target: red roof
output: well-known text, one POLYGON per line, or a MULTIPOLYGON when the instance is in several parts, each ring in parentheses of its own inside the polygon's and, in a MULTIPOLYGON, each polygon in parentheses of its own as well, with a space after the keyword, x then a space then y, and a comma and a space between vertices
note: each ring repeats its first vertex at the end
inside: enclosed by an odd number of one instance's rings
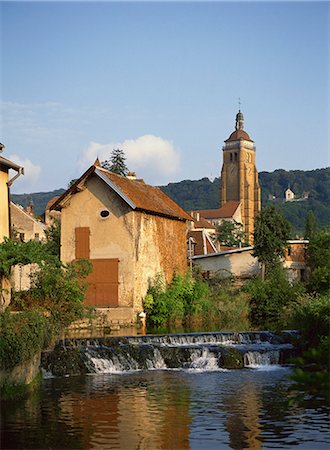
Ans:
POLYGON ((216 248, 215 248, 213 243, 211 243, 210 239, 205 233, 203 238, 203 231, 201 230, 193 230, 188 232, 187 237, 189 238, 193 238, 194 242, 194 255, 201 255, 205 254, 205 250, 206 250, 206 254, 212 254, 216 252, 216 248), (204 241, 205 238, 205 243, 204 241))
POLYGON ((205 218, 200 216, 200 220, 194 219, 194 227, 197 228, 211 229, 215 229, 215 227, 212 223, 208 222, 205 218))
POLYGON ((251 140, 249 136, 244 130, 240 129, 238 129, 233 132, 225 142, 232 141, 242 140, 246 140, 251 142, 255 142, 251 140))
POLYGON ((73 195, 79 190, 79 186, 88 178, 94 174, 99 177, 125 201, 135 210, 141 210, 149 213, 182 220, 193 220, 191 216, 185 212, 182 208, 158 188, 149 185, 139 180, 132 180, 101 168, 97 163, 88 169, 66 192, 62 194, 58 200, 51 206, 51 209, 61 209, 63 200, 69 195, 73 195))
POLYGON ((202 216, 206 219, 229 218, 233 216, 237 210, 241 202, 232 200, 227 202, 226 202, 224 206, 223 207, 218 209, 202 210, 197 211, 202 216))
POLYGON ((60 196, 56 196, 52 198, 48 201, 48 202, 46 206, 45 210, 49 210, 52 205, 60 198, 60 196))

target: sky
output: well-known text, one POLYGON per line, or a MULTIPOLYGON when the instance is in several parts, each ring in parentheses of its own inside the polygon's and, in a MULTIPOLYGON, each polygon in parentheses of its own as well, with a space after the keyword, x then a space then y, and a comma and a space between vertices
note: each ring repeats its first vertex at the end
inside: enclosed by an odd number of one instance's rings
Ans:
POLYGON ((150 184, 161 185, 188 179, 193 180, 219 177, 222 163, 222 146, 235 127, 235 118, 240 102, 245 121, 245 129, 256 144, 257 171, 292 170, 310 170, 329 166, 329 2, 297 2, 246 2, 217 1, 207 2, 134 2, 0 1, 1 110, 0 140, 6 147, 2 155, 25 167, 25 176, 18 179, 11 188, 13 193, 28 193, 65 188, 71 180, 80 176, 99 157, 100 161, 108 160, 114 147, 125 151, 127 167, 150 184))

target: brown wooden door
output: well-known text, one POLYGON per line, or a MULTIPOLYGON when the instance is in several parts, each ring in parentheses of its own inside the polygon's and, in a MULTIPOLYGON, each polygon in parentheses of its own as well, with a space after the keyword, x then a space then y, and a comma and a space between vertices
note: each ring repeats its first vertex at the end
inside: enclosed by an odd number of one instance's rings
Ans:
POLYGON ((79 227, 75 228, 75 255, 76 259, 80 259, 84 258, 89 259, 90 255, 90 231, 89 227, 79 227))
POLYGON ((114 307, 118 306, 118 271, 119 259, 92 259, 91 261, 93 268, 92 273, 88 276, 86 280, 89 284, 85 297, 85 303, 86 305, 102 307, 114 307))

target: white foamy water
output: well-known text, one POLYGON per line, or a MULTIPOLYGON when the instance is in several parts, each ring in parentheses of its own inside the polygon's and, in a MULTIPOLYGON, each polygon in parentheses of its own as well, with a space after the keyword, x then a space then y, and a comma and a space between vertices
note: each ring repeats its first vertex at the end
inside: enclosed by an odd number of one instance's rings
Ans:
POLYGON ((277 350, 271 350, 273 351, 269 351, 261 353, 257 351, 250 351, 244 354, 244 366, 246 367, 253 368, 257 368, 261 366, 279 365, 280 352, 277 350))

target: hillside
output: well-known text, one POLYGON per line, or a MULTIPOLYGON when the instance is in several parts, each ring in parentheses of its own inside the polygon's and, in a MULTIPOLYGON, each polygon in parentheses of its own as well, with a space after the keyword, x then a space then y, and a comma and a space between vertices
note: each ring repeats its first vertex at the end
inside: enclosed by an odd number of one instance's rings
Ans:
MULTIPOLYGON (((294 234, 300 234, 303 230, 308 210, 312 210, 320 227, 328 226, 330 217, 330 168, 307 171, 296 170, 288 171, 281 169, 270 172, 259 172, 259 178, 262 196, 262 205, 275 204, 283 213, 292 225, 294 234), (295 202, 284 202, 284 192, 289 186, 298 198, 305 192, 309 192, 308 200, 295 202), (275 196, 275 200, 269 200, 269 195, 275 196)), ((210 209, 219 207, 219 177, 211 181, 206 177, 199 180, 186 180, 159 187, 187 211, 195 209, 210 209)), ((12 195, 12 201, 26 207, 31 198, 35 206, 36 214, 42 215, 48 201, 53 197, 64 193, 64 188, 52 191, 28 194, 12 195)))
POLYGON ((43 192, 27 194, 26 193, 22 194, 11 194, 11 200, 15 203, 19 204, 24 207, 26 207, 32 199, 34 206, 35 215, 40 216, 44 214, 46 206, 49 200, 56 196, 62 195, 61 194, 66 191, 63 189, 58 189, 53 191, 47 192, 43 192))

